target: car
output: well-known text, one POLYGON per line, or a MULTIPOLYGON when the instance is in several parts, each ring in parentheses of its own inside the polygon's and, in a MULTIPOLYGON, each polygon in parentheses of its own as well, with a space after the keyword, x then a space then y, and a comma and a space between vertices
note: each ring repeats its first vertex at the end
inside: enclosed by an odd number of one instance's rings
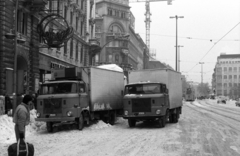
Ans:
POLYGON ((240 99, 238 99, 235 103, 237 107, 240 107, 240 99))
POLYGON ((226 100, 224 99, 218 99, 217 102, 217 103, 221 104, 220 103, 226 104, 226 100))

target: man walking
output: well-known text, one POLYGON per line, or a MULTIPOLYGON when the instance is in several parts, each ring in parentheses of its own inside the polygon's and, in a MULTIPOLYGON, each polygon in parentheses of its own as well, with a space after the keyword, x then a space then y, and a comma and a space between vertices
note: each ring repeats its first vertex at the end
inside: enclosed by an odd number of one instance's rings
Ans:
POLYGON ((29 124, 30 120, 29 104, 30 106, 32 103, 32 97, 29 95, 25 95, 23 99, 21 104, 18 105, 14 113, 13 117, 13 121, 15 124, 15 133, 17 141, 19 140, 20 135, 24 137, 22 138, 25 138, 25 126, 29 124))

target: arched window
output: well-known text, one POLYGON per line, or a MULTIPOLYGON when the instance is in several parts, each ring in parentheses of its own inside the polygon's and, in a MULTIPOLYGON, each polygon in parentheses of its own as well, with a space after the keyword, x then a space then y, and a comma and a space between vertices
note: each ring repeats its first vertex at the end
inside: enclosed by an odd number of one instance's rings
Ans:
POLYGON ((116 33, 122 33, 122 29, 117 25, 111 25, 109 29, 109 32, 116 33))

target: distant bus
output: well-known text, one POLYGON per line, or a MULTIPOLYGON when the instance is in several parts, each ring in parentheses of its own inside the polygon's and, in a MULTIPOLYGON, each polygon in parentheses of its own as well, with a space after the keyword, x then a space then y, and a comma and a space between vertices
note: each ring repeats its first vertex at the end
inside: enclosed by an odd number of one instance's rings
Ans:
POLYGON ((194 89, 189 87, 188 89, 187 87, 185 98, 186 101, 194 101, 195 99, 195 93, 194 89))

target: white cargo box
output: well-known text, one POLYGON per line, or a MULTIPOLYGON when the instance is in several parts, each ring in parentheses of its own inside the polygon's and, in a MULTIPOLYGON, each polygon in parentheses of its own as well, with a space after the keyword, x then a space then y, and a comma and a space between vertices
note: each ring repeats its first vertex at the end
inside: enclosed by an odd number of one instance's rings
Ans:
POLYGON ((173 70, 164 68, 165 69, 148 69, 144 70, 132 71, 129 73, 129 83, 137 83, 143 81, 143 82, 146 81, 162 83, 166 84, 167 87, 169 91, 169 95, 170 109, 182 106, 182 86, 181 73, 177 72, 173 70))

